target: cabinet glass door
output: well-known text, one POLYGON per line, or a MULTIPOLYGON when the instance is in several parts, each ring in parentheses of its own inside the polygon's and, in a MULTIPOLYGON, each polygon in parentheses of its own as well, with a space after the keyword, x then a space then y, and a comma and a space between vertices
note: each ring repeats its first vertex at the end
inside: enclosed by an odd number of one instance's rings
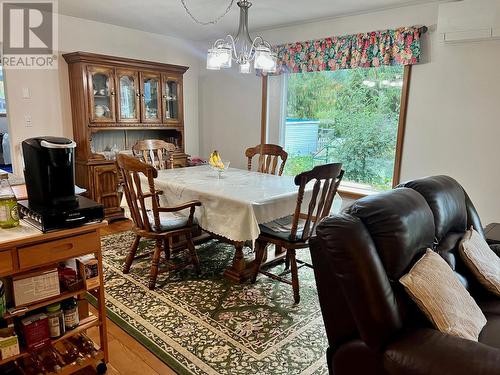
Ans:
POLYGON ((180 124, 182 121, 182 86, 180 78, 167 76, 163 78, 163 114, 164 122, 169 123, 176 125, 180 124))
POLYGON ((118 108, 118 122, 139 122, 140 120, 139 110, 140 106, 139 101, 140 96, 139 87, 139 75, 137 71, 129 70, 117 70, 118 94, 117 100, 118 108))
POLYGON ((88 69, 90 103, 90 121, 96 123, 104 123, 115 122, 115 96, 114 78, 113 80, 114 72, 112 68, 93 66, 89 66, 88 69))
POLYGON ((157 123, 161 122, 161 113, 160 115, 161 107, 160 80, 160 75, 152 73, 141 73, 142 91, 142 104, 141 102, 142 111, 141 116, 142 122, 151 123, 157 123))

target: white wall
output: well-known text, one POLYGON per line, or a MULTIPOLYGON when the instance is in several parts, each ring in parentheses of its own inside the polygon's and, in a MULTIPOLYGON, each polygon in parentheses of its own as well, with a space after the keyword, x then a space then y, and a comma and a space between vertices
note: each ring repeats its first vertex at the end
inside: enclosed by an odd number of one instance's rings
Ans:
MULTIPOLYGON (((431 25, 431 30, 424 38, 423 62, 413 67, 406 132, 402 164, 402 181, 434 174, 449 174, 462 183, 474 202, 485 224, 494 221, 500 222, 500 158, 498 154, 500 139, 500 71, 497 66, 500 59, 500 41, 446 45, 442 44, 434 30, 437 22, 438 4, 429 4, 400 8, 265 31, 262 35, 275 44, 291 41, 297 41, 412 25, 431 25)), ((205 72, 201 69, 203 77, 200 81, 200 126, 202 130, 202 144, 201 151, 205 154, 216 146, 234 165, 243 165, 243 151, 247 146, 258 142, 260 131, 260 78, 239 76, 235 71, 205 72), (205 134, 217 134, 216 138, 205 137, 205 134)), ((279 115, 279 96, 272 90, 270 116, 270 135, 276 140, 279 115)), ((280 87, 276 82, 271 87, 280 87)))
POLYGON ((240 75, 235 71, 227 72, 207 71, 206 75, 200 78, 200 154, 207 158, 212 150, 220 150, 223 159, 231 161, 231 166, 239 168, 246 168, 246 159, 244 159, 244 152, 247 147, 254 146, 260 143, 261 89, 261 80, 253 75, 240 75))
MULTIPOLYGON (((59 46, 60 54, 69 52, 82 51, 182 65, 190 67, 184 77, 184 103, 186 152, 197 155, 199 148, 198 125, 198 75, 200 70, 198 52, 190 42, 164 36, 96 22, 60 15, 59 20, 59 46)), ((40 135, 55 135, 72 137, 72 128, 67 65, 61 55, 58 70, 7 70, 5 74, 9 112, 10 131, 14 168, 17 173, 22 173, 21 162, 20 142, 29 137, 40 135), (31 99, 22 99, 21 92, 24 87, 31 89, 31 99), (24 124, 24 117, 27 113, 32 116, 32 128, 27 128, 24 124)))
POLYGON ((464 186, 478 210, 484 225, 493 222, 500 222, 500 158, 499 154, 500 130, 500 73, 497 62, 500 58, 500 41, 446 45, 440 44, 434 36, 430 54, 432 62, 414 67, 412 78, 402 164, 402 181, 427 175, 446 174, 455 178, 464 186))

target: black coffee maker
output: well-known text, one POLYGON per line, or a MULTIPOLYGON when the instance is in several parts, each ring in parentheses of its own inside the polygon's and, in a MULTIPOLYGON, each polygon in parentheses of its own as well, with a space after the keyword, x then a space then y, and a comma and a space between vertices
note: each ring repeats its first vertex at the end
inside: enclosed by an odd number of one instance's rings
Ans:
POLYGON ((66 138, 45 136, 27 139, 22 144, 25 168, 24 172, 30 205, 40 206, 64 208, 76 207, 77 203, 75 192, 74 161, 74 150, 76 146, 75 142, 66 138))
POLYGON ((83 225, 89 223, 102 221, 104 217, 104 206, 85 197, 75 194, 74 151, 76 145, 74 141, 65 138, 45 136, 28 139, 22 142, 22 146, 25 166, 24 171, 28 196, 28 201, 18 201, 19 212, 22 219, 44 232, 83 225))

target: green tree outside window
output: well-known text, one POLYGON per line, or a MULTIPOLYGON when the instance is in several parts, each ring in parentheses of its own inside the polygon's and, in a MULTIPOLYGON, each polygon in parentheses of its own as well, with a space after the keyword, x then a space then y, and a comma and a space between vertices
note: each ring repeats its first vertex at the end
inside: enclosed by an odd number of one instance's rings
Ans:
POLYGON ((318 148, 315 153, 304 155, 290 155, 286 165, 285 174, 294 175, 320 164, 335 162, 342 162, 346 171, 344 180, 369 185, 377 189, 390 189, 392 184, 403 77, 403 67, 383 67, 381 68, 360 69, 294 74, 288 75, 287 104, 287 119, 310 119, 319 120, 318 141, 318 148))

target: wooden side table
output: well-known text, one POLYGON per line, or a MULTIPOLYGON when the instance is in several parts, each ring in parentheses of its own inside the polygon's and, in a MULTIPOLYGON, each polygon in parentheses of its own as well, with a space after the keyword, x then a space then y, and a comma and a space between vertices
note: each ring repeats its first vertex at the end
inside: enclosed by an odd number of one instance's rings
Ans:
MULTIPOLYGON (((78 327, 65 333, 62 337, 51 340, 55 343, 85 331, 92 327, 99 327, 100 339, 99 345, 94 343, 97 353, 95 357, 86 359, 81 363, 69 364, 62 368, 62 374, 71 374, 89 366, 94 366, 99 374, 106 372, 106 364, 108 360, 108 350, 106 320, 106 315, 100 235, 100 229, 106 226, 106 222, 85 225, 77 228, 67 229, 47 233, 43 233, 21 221, 20 226, 12 229, 0 230, 0 277, 8 278, 48 266, 55 268, 59 262, 84 255, 94 254, 98 260, 99 284, 95 289, 89 290, 85 288, 75 291, 64 291, 60 295, 18 307, 23 307, 6 313, 2 318, 8 320, 21 317, 30 312, 64 300, 71 297, 78 297, 82 300, 86 293, 91 291, 97 293, 98 307, 98 315, 80 316, 80 323, 78 327)), ((17 359, 31 355, 26 349, 21 347, 20 354, 0 361, 0 366, 17 359)))
POLYGON ((485 227, 484 231, 487 243, 490 244, 500 244, 500 223, 492 223, 488 225, 485 227))

